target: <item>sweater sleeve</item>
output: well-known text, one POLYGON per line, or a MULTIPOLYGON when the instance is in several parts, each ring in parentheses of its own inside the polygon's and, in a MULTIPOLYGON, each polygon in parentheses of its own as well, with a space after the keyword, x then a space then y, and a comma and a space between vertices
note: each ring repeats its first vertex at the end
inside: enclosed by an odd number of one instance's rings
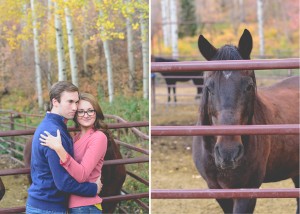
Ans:
POLYGON ((98 163, 100 159, 104 160, 104 158, 107 148, 107 138, 105 134, 99 131, 96 131, 91 137, 88 142, 88 146, 80 163, 76 162, 73 157, 69 156, 65 162, 63 164, 61 161, 61 165, 67 170, 69 174, 79 182, 86 182, 89 177, 91 173, 94 169, 98 163))
MULTIPOLYGON (((45 155, 48 160, 49 165, 51 170, 54 182, 57 188, 61 191, 69 193, 88 197, 92 197, 96 195, 97 193, 97 187, 96 183, 88 183, 90 182, 81 183, 77 182, 74 178, 70 176, 68 172, 60 165, 59 158, 55 151, 47 147, 43 147, 45 154, 45 155)), ((63 143, 64 147, 66 146, 64 141, 63 139, 63 143)), ((53 134, 55 133, 50 133, 53 134)))

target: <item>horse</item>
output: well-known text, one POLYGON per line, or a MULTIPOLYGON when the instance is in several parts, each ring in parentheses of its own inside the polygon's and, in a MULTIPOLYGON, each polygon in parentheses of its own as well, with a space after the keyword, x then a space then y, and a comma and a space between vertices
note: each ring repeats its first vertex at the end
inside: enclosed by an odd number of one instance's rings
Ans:
POLYGON ((0 202, 5 194, 5 187, 3 183, 1 177, 0 180, 0 202))
MULTIPOLYGON (((103 165, 102 170, 102 174, 101 181, 103 185, 101 191, 99 195, 101 198, 106 197, 120 195, 122 186, 125 180, 126 176, 126 170, 124 164, 120 164, 116 165, 103 165)), ((115 142, 110 132, 106 133, 108 140, 107 150, 105 155, 104 160, 109 160, 122 159, 122 155, 121 155, 119 147, 115 142)), ((25 167, 30 167, 31 159, 31 155, 32 139, 26 143, 24 150, 24 159, 25 167)), ((113 213, 115 210, 118 202, 104 202, 102 203, 103 213, 113 213)), ((28 178, 30 184, 33 182, 29 173, 28 178)))
MULTIPOLYGON (((194 163, 198 171, 205 180, 209 189, 259 188, 262 183, 274 182, 291 178, 296 188, 299 188, 299 136, 285 135, 237 135, 233 136, 193 136, 192 154, 194 163)), ((205 71, 205 76, 203 93, 199 108, 199 118, 196 125, 252 125, 271 124, 299 124, 299 77, 292 77, 285 79, 280 82, 268 87, 257 88, 254 70, 240 70, 238 71, 205 71)), ((246 28, 239 40, 238 46, 226 45, 217 49, 201 34, 198 39, 198 47, 201 54, 208 60, 250 60, 250 55, 252 48, 252 35, 246 28)), ((245 199, 216 199, 224 213, 253 213, 256 205, 256 199, 252 198, 245 199)), ((297 198, 297 213, 299 213, 299 198, 297 198)))
MULTIPOLYGON (((197 88, 197 94, 195 98, 199 100, 202 91, 203 79, 203 73, 201 72, 197 72, 193 71, 191 72, 183 72, 169 73, 161 72, 161 73, 164 78, 167 85, 168 93, 168 102, 172 101, 171 100, 171 89, 173 89, 173 96, 174 102, 177 102, 176 93, 176 82, 185 82, 191 80, 192 80, 194 84, 197 88), (174 76, 179 76, 177 77, 172 77, 174 76)), ((178 60, 151 56, 151 61, 154 62, 178 62, 178 60)))

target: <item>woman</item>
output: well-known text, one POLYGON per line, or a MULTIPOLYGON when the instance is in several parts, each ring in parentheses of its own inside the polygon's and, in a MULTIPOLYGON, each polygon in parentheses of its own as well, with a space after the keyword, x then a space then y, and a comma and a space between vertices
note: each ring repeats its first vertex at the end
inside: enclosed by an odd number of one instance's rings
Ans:
MULTIPOLYGON (((72 176, 79 182, 83 182, 87 181, 91 182, 95 182, 100 175, 101 177, 101 172, 107 147, 107 135, 108 137, 107 125, 103 122, 104 116, 100 107, 95 97, 90 94, 85 93, 81 93, 77 111, 74 120, 76 127, 80 127, 80 132, 73 138, 74 146, 74 159, 67 153, 62 145, 59 130, 57 130, 57 137, 52 136, 47 132, 44 133, 47 135, 39 135, 41 136, 40 140, 42 141, 41 145, 47 146, 56 151, 60 159, 60 163, 68 172, 72 176)), ((70 213, 102 213, 102 209, 101 204, 102 200, 99 196, 91 197, 84 197, 76 195, 71 195, 69 201, 70 213)))

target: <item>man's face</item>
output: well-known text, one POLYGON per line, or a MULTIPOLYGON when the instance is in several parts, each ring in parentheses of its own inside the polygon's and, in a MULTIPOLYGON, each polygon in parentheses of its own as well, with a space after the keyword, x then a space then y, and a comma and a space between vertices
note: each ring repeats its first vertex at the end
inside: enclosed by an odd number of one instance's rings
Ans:
POLYGON ((79 101, 79 97, 78 92, 69 92, 65 91, 61 94, 61 98, 60 103, 55 99, 53 99, 53 108, 51 112, 54 113, 58 114, 62 116, 67 119, 73 119, 77 110, 78 103, 79 101))

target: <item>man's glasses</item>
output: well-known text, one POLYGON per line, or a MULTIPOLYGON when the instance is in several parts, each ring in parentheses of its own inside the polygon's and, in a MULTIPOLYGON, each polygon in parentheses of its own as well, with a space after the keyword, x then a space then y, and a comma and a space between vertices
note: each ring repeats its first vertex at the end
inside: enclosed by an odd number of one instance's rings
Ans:
POLYGON ((77 112, 77 116, 82 117, 86 114, 85 113, 89 116, 93 116, 95 114, 95 110, 92 110, 90 109, 86 111, 82 110, 78 110, 77 112))

